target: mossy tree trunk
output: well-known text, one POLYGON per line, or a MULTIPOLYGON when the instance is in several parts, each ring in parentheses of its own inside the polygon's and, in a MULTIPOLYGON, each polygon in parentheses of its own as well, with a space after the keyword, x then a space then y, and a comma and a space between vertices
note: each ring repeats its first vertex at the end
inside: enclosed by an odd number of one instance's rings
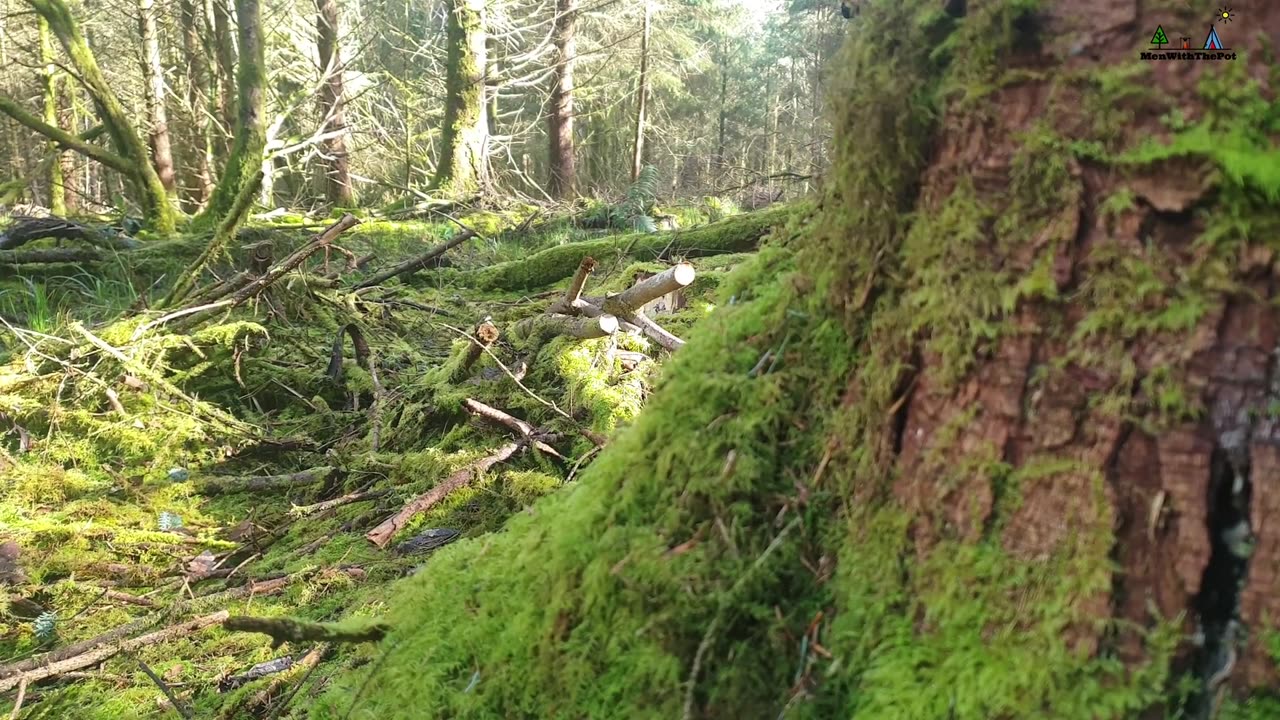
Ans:
POLYGON ((194 0, 179 0, 183 31, 183 47, 188 59, 185 94, 190 115, 188 122, 187 146, 181 155, 186 160, 183 164, 182 197, 189 212, 196 212, 204 206, 213 191, 212 159, 213 151, 209 117, 212 108, 209 99, 210 77, 209 64, 201 38, 201 31, 207 24, 203 5, 198 6, 194 0))
POLYGON ((556 17, 553 31, 556 50, 553 83, 548 117, 549 155, 549 176, 548 193, 556 199, 571 199, 576 193, 576 162, 574 142, 574 71, 576 63, 576 23, 577 5, 576 0, 556 0, 556 17))
POLYGON ((484 0, 449 0, 446 36, 447 54, 446 102, 436 173, 431 189, 450 195, 463 196, 487 190, 489 186, 487 109, 485 101, 486 41, 484 0))
POLYGON ((264 47, 261 31, 259 0, 236 0, 238 59, 236 71, 236 120, 233 144, 220 177, 206 207, 193 221, 194 229, 211 229, 224 223, 233 209, 243 215, 250 206, 236 201, 242 194, 255 195, 262 180, 263 152, 266 142, 266 131, 263 109, 265 88, 264 47))
POLYGON ((216 116, 219 120, 216 145, 221 150, 216 156, 222 160, 218 167, 220 175, 225 165, 225 161, 231 150, 237 121, 237 110, 235 30, 231 15, 230 0, 206 0, 206 14, 211 20, 211 30, 208 38, 214 60, 214 70, 210 90, 216 101, 216 116))
MULTIPOLYGON (((43 121, 52 126, 60 126, 59 117, 59 76, 54 56, 52 39, 47 21, 41 16, 38 20, 38 38, 42 67, 43 95, 43 121)), ((50 140, 48 144, 48 151, 55 156, 49 164, 48 182, 49 186, 49 209, 55 215, 64 217, 67 213, 66 196, 64 182, 63 167, 60 156, 60 149, 56 141, 50 140)))
MULTIPOLYGON (((559 493, 481 542, 456 544, 409 580, 392 612, 376 692, 361 696, 359 713, 393 718, 406 705, 487 717, 517 706, 532 717, 604 716, 621 708, 643 717, 807 717, 906 718, 1101 718, 1210 717, 1220 694, 1270 693, 1277 685, 1280 476, 1280 339, 1276 140, 1262 129, 1278 108, 1265 79, 1280 72, 1264 33, 1239 33, 1233 60, 1194 63, 1184 72, 1134 58, 1145 38, 1115 42, 1178 12, 1130 0, 1082 6, 1069 0, 971 2, 964 20, 948 19, 936 0, 868 3, 834 68, 834 160, 821 210, 778 231, 756 259, 719 287, 730 298, 688 335, 638 420, 618 435, 569 492, 559 493), (1199 109, 1194 120, 1170 129, 1160 119, 1186 106, 1199 109), (484 679, 468 688, 458 667, 484 679)), ((345 713, 366 677, 336 681, 326 700, 345 713)), ((1257 27, 1280 27, 1280 5, 1255 6, 1257 27)), ((1274 717, 1274 699, 1253 717, 1274 717)))
MULTIPOLYGON (((106 81, 73 16, 63 0, 27 0, 28 4, 48 23, 49 28, 62 44, 82 84, 90 94, 102 123, 126 169, 122 171, 128 179, 148 223, 155 231, 163 233, 173 232, 175 226, 175 212, 167 192, 149 156, 146 145, 140 138, 126 110, 106 81)), ((27 125, 50 138, 55 137, 46 130, 27 125)))
MULTIPOLYGON (((319 94, 319 107, 322 117, 326 119, 325 131, 336 133, 345 133, 343 66, 339 41, 340 15, 337 0, 316 0, 317 16, 317 46, 324 78, 319 94)), ((332 205, 349 208, 353 203, 353 194, 345 136, 338 134, 323 143, 324 152, 322 160, 317 164, 320 183, 326 198, 332 205)))
POLYGON ((149 129, 149 142, 156 172, 162 185, 168 194, 175 194, 177 186, 166 104, 166 85, 161 57, 156 5, 155 0, 138 0, 139 22, 143 54, 143 72, 145 79, 145 96, 149 129))

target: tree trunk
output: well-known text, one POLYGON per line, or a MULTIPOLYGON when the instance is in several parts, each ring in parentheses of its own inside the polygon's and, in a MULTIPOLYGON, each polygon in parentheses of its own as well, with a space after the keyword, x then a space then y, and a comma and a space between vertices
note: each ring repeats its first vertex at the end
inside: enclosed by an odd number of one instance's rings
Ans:
POLYGON ((231 151, 237 123, 236 57, 235 38, 228 0, 207 0, 206 15, 212 18, 212 30, 211 37, 213 56, 215 60, 215 81, 211 87, 217 100, 217 116, 220 124, 217 135, 219 140, 216 144, 222 151, 216 155, 224 161, 219 166, 220 172, 225 170, 225 161, 231 151))
POLYGON ((643 19, 640 69, 637 83, 636 118, 634 133, 631 169, 631 178, 633 182, 638 178, 644 162, 644 146, 648 91, 649 87, 648 69, 650 52, 651 18, 651 0, 643 0, 643 19))
POLYGON ((209 67, 200 31, 207 24, 207 18, 201 15, 205 7, 196 5, 194 0, 180 0, 183 29, 183 45, 187 58, 186 99, 190 115, 190 131, 187 150, 182 155, 188 160, 184 164, 183 197, 190 212, 195 212, 204 206, 213 191, 212 164, 212 147, 208 114, 211 110, 207 93, 210 83, 209 67))
POLYGON ((548 119, 549 153, 549 176, 548 193, 555 199, 571 199, 576 193, 576 162, 574 142, 574 72, 576 61, 576 0, 556 0, 556 19, 553 31, 556 49, 554 74, 548 119))
POLYGON ((486 42, 484 0, 450 0, 446 37, 447 49, 446 102, 437 167, 432 189, 454 196, 467 196, 488 188, 488 140, 485 95, 486 67, 486 42))
MULTIPOLYGON (((1157 719, 1225 717, 1273 717, 1280 669, 1274 656, 1280 565, 1280 388, 1276 176, 1242 157, 1274 157, 1276 141, 1256 129, 1274 106, 1265 78, 1280 70, 1265 32, 1232 35, 1234 60, 1140 63, 1134 45, 1114 39, 1170 20, 1167 7, 1125 0, 1083 14, 1074 0, 972 2, 963 22, 947 19, 936 0, 868 3, 832 74, 836 143, 826 192, 810 218, 794 224, 740 273, 736 296, 700 322, 640 414, 581 476, 579 487, 482 542, 454 545, 446 563, 429 564, 409 581, 380 684, 352 714, 391 718, 402 707, 460 707, 459 668, 480 668, 484 690, 465 697, 471 715, 498 716, 514 705, 529 717, 588 716, 602 707, 644 708, 644 716, 696 718, 799 717, 1157 719), (1221 83, 1187 81, 1208 65, 1237 91, 1223 98, 1221 83), (1199 111, 1185 128, 1168 128, 1165 114, 1189 107, 1199 111), (1258 693, 1253 713, 1230 698, 1258 693), (511 658, 554 658, 534 669, 511 658)), ((1280 4, 1252 4, 1254 27, 1280 28, 1280 4)), ((335 683, 332 703, 349 699, 348 683, 335 683)))
POLYGON ((232 209, 238 207, 247 211, 248 207, 235 201, 241 194, 254 195, 262 178, 263 151, 266 141, 266 131, 262 108, 265 89, 264 47, 261 33, 259 0, 236 0, 237 35, 239 50, 238 65, 236 69, 237 101, 234 143, 221 176, 205 209, 192 221, 196 229, 209 229, 223 224, 232 209))
MULTIPOLYGON (((48 22, 50 30, 58 37, 82 83, 90 94, 106 132, 111 137, 117 153, 128 169, 122 171, 127 177, 149 225, 159 233, 171 233, 175 227, 175 214, 166 190, 149 156, 146 146, 139 137, 128 113, 106 81, 73 16, 63 0, 27 0, 28 4, 48 22)), ((53 137, 45 130, 38 130, 48 137, 53 137)))
POLYGON ((166 89, 162 63, 156 16, 155 0, 138 0, 139 18, 143 52, 143 72, 145 79, 145 95, 148 119, 150 125, 149 140, 157 175, 166 192, 172 195, 176 190, 176 180, 165 101, 166 89))
POLYGON ((717 170, 723 174, 726 161, 726 137, 728 77, 729 73, 728 40, 722 38, 719 68, 720 80, 718 116, 718 135, 716 155, 717 170))
MULTIPOLYGON (((59 76, 54 57, 52 41, 48 23, 43 17, 38 17, 38 37, 42 67, 43 93, 43 118, 46 123, 52 126, 60 127, 58 101, 59 97, 58 82, 59 76)), ((60 149, 56 141, 50 140, 48 144, 48 151, 55 156, 49 163, 49 207, 52 214, 64 217, 67 213, 63 168, 60 149)))
MULTIPOLYGON (((340 32, 340 18, 337 0, 316 0, 317 14, 317 45, 324 81, 319 92, 319 104, 321 116, 327 120, 321 131, 345 133, 343 71, 339 40, 340 32)), ((318 165, 325 197, 333 206, 352 207, 353 195, 345 138, 345 134, 339 134, 323 142, 323 159, 318 165)))

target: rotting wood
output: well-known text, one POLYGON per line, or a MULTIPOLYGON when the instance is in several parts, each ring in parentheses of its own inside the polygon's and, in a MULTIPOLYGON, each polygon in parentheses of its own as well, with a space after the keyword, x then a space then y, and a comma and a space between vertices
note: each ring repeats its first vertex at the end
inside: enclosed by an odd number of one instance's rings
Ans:
POLYGON ((195 490, 202 495, 213 495, 248 492, 265 492, 284 491, 332 479, 341 472, 335 467, 325 466, 288 474, 240 477, 216 477, 199 480, 194 483, 195 490))
POLYGON ((547 312, 553 314, 574 314, 574 307, 579 300, 590 275, 594 270, 597 264, 593 257, 589 256, 583 258, 564 295, 549 307, 547 312))
POLYGON ((553 437, 551 433, 536 427, 503 411, 471 398, 466 398, 462 404, 464 409, 471 414, 508 429, 518 437, 529 441, 538 450, 563 460, 563 456, 543 440, 553 437))
POLYGON ((524 440, 504 445, 495 452, 468 465, 455 472, 427 492, 414 498, 395 514, 368 532, 365 537, 379 548, 385 548, 395 534, 406 526, 417 515, 431 508, 453 492, 470 484, 481 474, 494 466, 511 458, 527 446, 524 440))
POLYGON ((487 348, 492 346, 498 339, 500 335, 498 328, 490 320, 486 320, 477 326, 471 337, 471 341, 468 345, 466 353, 454 374, 453 381, 457 381, 470 372, 470 369, 487 348))
POLYGON ((389 630, 389 625, 378 621, 361 627, 346 627, 334 624, 305 622, 284 618, 274 618, 243 616, 232 616, 222 620, 223 627, 229 631, 248 632, 269 635, 273 641, 273 648, 289 642, 376 642, 382 639, 389 630))
POLYGON ((550 314, 542 314, 523 319, 513 326, 512 333, 515 337, 537 342, 558 336, 566 336, 584 340, 608 336, 618 332, 618 319, 610 314, 603 314, 597 317, 550 314))
POLYGON ((99 248, 118 250, 129 250, 137 248, 140 244, 134 239, 117 233, 109 228, 97 228, 54 216, 47 217, 11 216, 11 223, 0 232, 0 250, 12 250, 33 241, 44 239, 73 240, 80 241, 99 248))
POLYGON ((627 320, 639 327, 645 335, 669 351, 673 351, 684 345, 683 340, 667 331, 650 318, 638 312, 633 315, 626 316, 627 320))
POLYGON ((359 327, 354 323, 347 323, 338 330, 332 346, 329 364, 326 373, 331 380, 340 383, 343 378, 344 335, 351 336, 354 358, 358 366, 369 371, 370 347, 359 327))
POLYGON ((378 285, 397 276, 414 273, 426 267, 433 260, 441 256, 450 249, 477 236, 476 232, 472 230, 465 230, 458 233, 445 242, 434 247, 422 254, 379 272, 355 285, 356 290, 378 285))
POLYGON ((121 641, 117 644, 104 644, 79 654, 45 664, 40 664, 26 671, 0 678, 0 692, 7 692, 24 682, 30 683, 57 676, 63 673, 94 666, 122 652, 131 652, 175 638, 189 635, 200 630, 226 621, 230 614, 224 610, 212 614, 185 621, 142 636, 121 641))
POLYGON ((39 264, 70 263, 85 263, 102 261, 107 257, 102 250, 95 248, 53 248, 47 249, 24 250, 20 251, 0 250, 0 266, 15 266, 39 264))

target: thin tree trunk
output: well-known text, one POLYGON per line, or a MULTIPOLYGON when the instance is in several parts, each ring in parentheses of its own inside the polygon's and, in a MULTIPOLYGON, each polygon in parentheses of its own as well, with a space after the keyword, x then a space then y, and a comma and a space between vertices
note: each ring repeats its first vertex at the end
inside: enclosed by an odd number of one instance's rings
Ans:
POLYGON ((493 136, 498 135, 498 125, 499 111, 498 107, 499 93, 499 85, 497 79, 500 75, 500 67, 498 57, 499 44, 494 36, 486 35, 486 74, 490 79, 486 81, 486 114, 488 135, 493 136))
POLYGON ((576 0, 557 0, 556 5, 557 16, 554 30, 554 41, 557 49, 554 82, 550 99, 549 128, 549 159, 550 173, 548 191, 551 196, 560 199, 568 199, 575 195, 577 182, 574 140, 574 72, 576 61, 576 0))
POLYGON ((234 45, 235 33, 232 28, 228 0, 207 0, 207 11, 213 22, 211 42, 216 65, 215 82, 211 85, 217 99, 216 112, 220 125, 218 146, 222 149, 218 156, 226 160, 230 152, 237 120, 237 106, 235 78, 236 49, 234 45))
POLYGON ((213 181, 211 171, 211 139, 209 130, 207 89, 209 85, 209 69, 200 35, 200 29, 205 26, 206 18, 201 16, 202 6, 198 9, 193 0, 181 0, 181 10, 184 34, 183 43, 188 62, 186 82, 186 100, 191 116, 191 125, 184 172, 187 176, 182 184, 188 209, 193 212, 198 211, 207 201, 213 189, 213 181))
MULTIPOLYGON (((21 178, 26 176, 23 156, 20 150, 19 136, 15 123, 6 120, 4 137, 10 159, 9 175, 13 179, 21 178)), ((0 7, 0 67, 9 68, 9 40, 8 20, 10 13, 8 0, 4 0, 0 7)), ((8 93, 13 92, 13 74, 7 75, 3 88, 8 93)))
MULTIPOLYGON (((322 117, 326 119, 325 129, 328 133, 345 131, 343 69, 339 39, 340 27, 340 14, 337 0, 316 0, 317 14, 317 46, 321 65, 325 74, 319 93, 319 104, 322 117)), ((325 197, 333 205, 347 207, 353 205, 353 195, 345 137, 342 133, 323 142, 324 158, 318 165, 325 197)))
POLYGON ((263 153, 266 142, 266 131, 262 107, 265 87, 264 50, 261 34, 259 0, 236 0, 237 32, 239 55, 236 73, 237 97, 237 113, 234 143, 222 174, 206 207, 194 221, 195 227, 205 229, 221 226, 234 208, 241 212, 247 211, 249 207, 236 201, 242 194, 253 195, 262 179, 263 153))
MULTIPOLYGON (((58 107, 58 71, 55 63, 51 35, 48 23, 43 17, 38 17, 38 36, 42 67, 44 121, 52 126, 60 126, 58 107)), ((49 208, 53 214, 64 217, 67 213, 63 169, 58 144, 51 139, 48 143, 48 151, 56 155, 49 163, 48 181, 49 185, 49 208)))
POLYGON ((446 37, 447 46, 446 103, 439 156, 432 188, 456 196, 470 195, 489 186, 488 157, 487 111, 484 96, 486 69, 486 42, 484 0, 450 0, 446 37))
POLYGON ((148 119, 150 125, 149 138, 152 155, 158 177, 166 192, 171 194, 176 191, 176 181, 165 101, 166 92, 156 18, 155 0, 138 0, 139 19, 143 50, 143 72, 146 79, 145 91, 148 119))
POLYGON ((728 54, 728 40, 724 37, 721 44, 721 61, 719 65, 720 81, 718 120, 718 138, 716 156, 718 168, 722 173, 725 164, 726 148, 727 96, 729 59, 728 54))
POLYGON ((649 0, 643 0, 644 6, 641 51, 641 61, 638 79, 637 96, 637 108, 633 147, 631 174, 631 180, 634 181, 638 178, 643 165, 644 155, 644 143, 649 79, 648 78, 648 69, 650 50, 651 24, 651 4, 649 0))

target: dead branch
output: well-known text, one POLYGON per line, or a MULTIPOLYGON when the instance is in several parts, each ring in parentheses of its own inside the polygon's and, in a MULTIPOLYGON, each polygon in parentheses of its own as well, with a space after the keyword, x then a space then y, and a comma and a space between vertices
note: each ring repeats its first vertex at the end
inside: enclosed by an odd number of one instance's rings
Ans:
POLYGON ((355 503, 378 499, 387 495, 390 490, 380 490, 349 493, 337 498, 305 506, 295 506, 290 510, 290 514, 300 517, 325 512, 336 508, 355 503))
POLYGON ((288 655, 255 665, 242 674, 228 676, 218 681, 217 686, 217 693, 224 693, 256 680, 287 670, 294 666, 295 662, 292 656, 288 655))
POLYGON ((428 492, 413 499, 394 515, 381 523, 366 534, 366 538, 380 548, 384 548, 395 534, 406 526, 413 517, 431 508, 453 492, 470 484, 482 473, 499 463, 504 462, 514 456, 527 445, 523 440, 504 445, 494 453, 478 460, 455 472, 428 492))
POLYGON ((512 332, 514 336, 536 342, 563 335, 579 339, 590 339, 608 336, 615 333, 618 328, 618 319, 611 314, 603 314, 597 317, 546 314, 529 317, 513 325, 512 332))
POLYGON ((0 678, 0 692, 6 692, 24 682, 33 682, 57 676, 63 673, 94 666, 122 652, 131 652, 175 638, 185 636, 219 623, 225 622, 230 616, 225 610, 176 624, 148 634, 122 641, 117 644, 103 644, 83 653, 36 666, 23 672, 0 678))
POLYGON ((378 285, 392 278, 402 275, 414 273, 424 268, 432 261, 454 247, 477 236, 476 232, 472 230, 465 230, 458 233, 445 242, 434 247, 422 254, 379 272, 354 286, 357 290, 378 285))
MULTIPOLYGON (((287 706, 301 685, 330 651, 332 647, 329 643, 319 643, 300 660, 291 666, 290 670, 297 668, 305 669, 302 677, 289 695, 285 696, 271 716, 273 718, 279 715, 280 711, 287 706)), ((264 712, 284 684, 288 682, 293 673, 288 673, 275 676, 268 686, 259 691, 244 704, 243 709, 258 717, 258 711, 264 712)), ((235 708, 228 708, 228 712, 224 712, 222 717, 231 718, 235 708)))
POLYGON ((7 266, 13 266, 60 263, 83 263, 103 261, 106 257, 101 250, 94 248, 54 248, 17 251, 0 251, 0 265, 7 266))
POLYGON ((181 704, 172 690, 141 658, 137 658, 138 662, 141 668, 144 672, 162 692, 169 701, 175 710, 186 720, 192 720, 193 716, 188 708, 181 704))
POLYGON ((370 348, 361 330, 353 323, 348 323, 339 329, 335 337, 331 352, 330 361, 326 374, 335 382, 341 382, 343 378, 344 335, 349 335, 352 341, 354 356, 358 366, 367 370, 369 369, 370 348))
POLYGON ((195 483, 195 490, 203 495, 213 495, 248 492, 262 492, 285 491, 335 478, 340 472, 337 468, 325 466, 288 474, 241 477, 219 477, 207 478, 195 483))
POLYGON ((644 314, 638 312, 627 317, 628 321, 638 326, 645 335, 669 351, 673 351, 684 345, 684 340, 668 332, 644 314))
POLYGON ((634 314, 650 302, 656 299, 685 287, 692 283, 696 276, 696 272, 692 265, 685 263, 679 263, 656 275, 637 282, 621 293, 606 298, 601 305, 606 312, 622 317, 634 314))
POLYGON ((574 308, 580 297, 590 274, 595 270, 596 262, 590 255, 583 258, 564 295, 549 307, 547 312, 554 314, 564 314, 568 315, 575 314, 574 308))
POLYGON ((467 398, 462 403, 465 410, 475 416, 504 427, 520 438, 530 442, 534 447, 543 452, 563 460, 565 459, 560 453, 545 443, 543 439, 551 437, 551 433, 536 427, 503 411, 471 398, 467 398))
POLYGON ((286 642, 376 642, 381 640, 390 629, 386 623, 376 622, 360 627, 345 627, 337 624, 304 622, 285 618, 271 618, 244 616, 232 616, 223 620, 223 627, 229 631, 249 632, 269 635, 273 640, 272 647, 278 647, 286 642))

